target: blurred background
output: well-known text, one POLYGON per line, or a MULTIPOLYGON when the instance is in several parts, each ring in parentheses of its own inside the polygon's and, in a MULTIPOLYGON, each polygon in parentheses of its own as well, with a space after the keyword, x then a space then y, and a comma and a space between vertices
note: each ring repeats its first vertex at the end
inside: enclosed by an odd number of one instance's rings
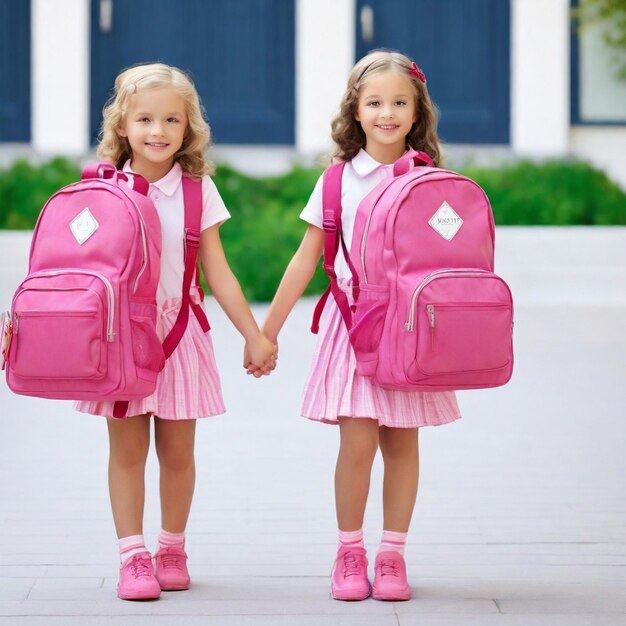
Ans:
MULTIPOLYGON (((626 385, 626 0, 243 0, 0 0, 0 309, 9 308, 13 292, 26 273, 32 228, 45 200, 60 187, 78 179, 82 164, 93 159, 102 110, 119 70, 138 62, 163 61, 190 72, 198 88, 214 135, 215 182, 233 217, 220 230, 229 260, 260 320, 305 227, 298 217, 331 150, 330 125, 353 63, 372 48, 387 47, 409 54, 423 70, 438 108, 447 166, 474 177, 490 197, 496 220, 496 269, 511 286, 515 301, 515 374, 507 387, 459 394, 464 419, 444 429, 426 429, 420 434, 423 473, 407 558, 419 601, 403 605, 329 603, 326 577, 335 545, 332 476, 338 431, 297 419, 300 395, 315 341, 307 331, 316 297, 301 299, 281 334, 281 364, 267 382, 259 383, 242 374, 240 338, 212 298, 206 299, 229 414, 198 426, 199 486, 189 531, 196 585, 184 603, 176 597, 137 609, 115 600, 116 554, 106 492, 106 440, 103 421, 80 418, 68 403, 16 396, 0 384, 0 562, 0 625, 124 624, 119 615, 132 613, 132 624, 169 625, 179 612, 187 624, 248 625, 433 625, 623 626, 626 616, 626 430, 623 420, 626 385)), ((365 534, 373 548, 381 526, 381 463, 377 460, 365 534)), ((156 460, 151 451, 145 533, 152 539, 158 529, 156 460)), ((319 293, 328 281, 320 270, 307 293, 319 293)))
MULTIPOLYGON (((174 11, 167 0, 4 0, 0 1, 0 145, 5 163, 12 150, 28 148, 35 154, 84 156, 95 144, 103 107, 119 70, 132 64, 159 60, 182 68, 193 76, 206 108, 216 144, 226 158, 232 148, 256 146, 256 170, 288 167, 296 156, 314 157, 329 149, 328 125, 341 97, 351 65, 371 49, 385 47, 400 50, 416 60, 426 73, 430 93, 441 110, 440 135, 449 146, 462 146, 477 157, 487 154, 539 157, 578 156, 603 168, 616 180, 626 185, 626 85, 615 46, 607 45, 603 36, 623 26, 623 0, 585 0, 585 20, 598 13, 604 18, 578 31, 571 12, 580 4, 569 0, 234 0, 181 0, 174 11)), ((234 164, 251 167, 238 149, 234 164)))
MULTIPOLYGON (((329 130, 353 63, 370 50, 381 47, 400 50, 416 60, 427 76, 429 90, 440 111, 439 133, 445 144, 446 165, 476 179, 490 196, 498 226, 626 225, 626 12, 624 0, 234 0, 180 0, 175 9, 165 0, 0 0, 0 230, 30 230, 47 197, 61 186, 78 179, 81 164, 94 158, 102 111, 118 71, 135 63, 160 61, 180 67, 194 77, 215 139, 210 157, 218 163, 216 183, 234 217, 223 230, 225 248, 248 297, 259 302, 271 298, 282 271, 301 237, 303 226, 297 217, 332 149, 329 130), (252 237, 258 242, 252 251, 246 243, 252 237)), ((320 271, 307 293, 319 293, 326 281, 320 271)), ((603 259, 607 267, 623 260, 603 259)))

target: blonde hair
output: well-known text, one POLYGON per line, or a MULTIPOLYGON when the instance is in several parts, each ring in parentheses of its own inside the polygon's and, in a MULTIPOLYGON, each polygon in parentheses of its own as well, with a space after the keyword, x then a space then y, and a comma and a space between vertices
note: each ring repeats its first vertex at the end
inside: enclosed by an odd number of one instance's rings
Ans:
POLYGON ((210 128, 204 116, 204 111, 197 92, 191 78, 178 68, 159 63, 135 65, 124 70, 116 77, 113 94, 103 109, 103 119, 97 152, 98 156, 112 163, 119 169, 132 157, 131 147, 126 137, 119 136, 117 132, 124 120, 132 95, 140 91, 157 88, 173 87, 185 103, 188 124, 182 146, 173 159, 178 162, 184 171, 195 177, 213 173, 213 164, 205 157, 210 144, 210 128))
POLYGON ((341 102, 339 111, 331 122, 332 138, 337 146, 333 156, 337 159, 347 161, 353 159, 366 142, 366 137, 360 123, 355 119, 361 87, 372 75, 389 71, 396 71, 407 77, 413 88, 415 99, 416 120, 406 138, 407 147, 426 152, 433 160, 436 166, 441 165, 442 157, 440 144, 436 130, 438 117, 436 108, 429 95, 426 85, 411 71, 413 62, 406 56, 400 53, 386 50, 374 50, 358 61, 352 70, 341 102))

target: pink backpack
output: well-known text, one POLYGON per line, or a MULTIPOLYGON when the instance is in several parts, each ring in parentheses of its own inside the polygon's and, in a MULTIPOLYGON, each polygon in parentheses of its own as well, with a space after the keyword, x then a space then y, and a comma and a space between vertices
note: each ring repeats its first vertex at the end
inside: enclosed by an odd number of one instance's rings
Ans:
POLYGON ((362 201, 357 210, 351 248, 348 254, 341 232, 341 184, 344 162, 329 167, 324 174, 323 199, 325 241, 324 246, 324 268, 330 279, 329 287, 316 308, 312 330, 317 332, 320 315, 329 292, 333 294, 347 327, 356 356, 358 374, 370 376, 379 386, 393 389, 430 391, 485 388, 503 385, 511 378, 513 365, 513 305, 511 293, 506 283, 494 273, 494 223, 491 207, 483 190, 473 181, 457 173, 434 167, 428 154, 411 150, 394 164, 394 176, 381 181, 362 201), (334 261, 341 245, 352 273, 353 305, 339 287, 334 270, 334 261))
POLYGON ((131 189, 127 175, 106 162, 86 166, 79 182, 64 187, 51 197, 42 210, 33 234, 30 252, 28 275, 18 288, 13 298, 8 327, 10 342, 6 350, 6 373, 8 385, 14 393, 49 398, 83 400, 115 400, 114 417, 124 417, 130 400, 153 394, 157 376, 185 330, 191 306, 205 331, 210 328, 201 306, 190 302, 189 294, 194 271, 197 279, 197 255, 199 246, 202 199, 201 181, 184 176, 186 263, 183 284, 183 305, 173 328, 162 345, 156 333, 156 290, 160 273, 161 227, 156 209, 147 195, 149 187, 145 178, 133 175, 131 189))

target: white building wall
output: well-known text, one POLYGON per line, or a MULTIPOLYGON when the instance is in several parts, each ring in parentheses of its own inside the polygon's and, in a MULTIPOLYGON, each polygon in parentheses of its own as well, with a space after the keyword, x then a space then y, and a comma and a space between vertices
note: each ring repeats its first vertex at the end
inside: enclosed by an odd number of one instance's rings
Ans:
POLYGON ((90 57, 89 36, 89 0, 32 0, 31 20, 32 36, 32 145, 37 152, 45 154, 56 154, 83 155, 89 148, 89 61, 90 57))
POLYGON ((582 126, 575 126, 571 129, 570 138, 570 153, 584 161, 588 162, 596 167, 605 171, 609 176, 626 190, 626 127, 608 126, 604 127, 582 126))
POLYGON ((557 156, 567 153, 569 138, 569 105, 570 101, 569 80, 570 71, 569 20, 570 0, 511 0, 511 146, 514 152, 524 156, 557 156))
MULTIPOLYGON (((575 155, 604 169, 626 189, 626 127, 570 126, 570 91, 569 0, 511 0, 511 149, 516 155, 539 157, 575 155)), ((90 151, 89 114, 90 0, 32 0, 32 148, 40 155, 58 154, 83 155, 90 151)), ((308 157, 327 152, 330 147, 330 121, 337 109, 355 55, 355 0, 296 0, 296 152, 308 157)), ((238 164, 242 159, 238 146, 218 147, 226 158, 238 164)), ((286 166, 292 161, 293 149, 288 149, 281 161, 286 166)), ((268 150, 258 147, 253 160, 258 161, 257 152, 268 150)))
POLYGON ((338 108, 355 55, 355 0, 297 0, 296 9, 297 20, 296 25, 296 149, 307 156, 326 151, 330 148, 330 122, 338 108))

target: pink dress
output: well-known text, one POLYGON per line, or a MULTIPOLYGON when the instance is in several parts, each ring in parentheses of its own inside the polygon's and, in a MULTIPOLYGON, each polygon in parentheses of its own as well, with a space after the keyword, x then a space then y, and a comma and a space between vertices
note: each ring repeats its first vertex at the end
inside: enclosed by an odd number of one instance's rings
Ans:
MULTIPOLYGON (((175 420, 193 419, 221 414, 225 412, 219 375, 216 364, 210 333, 204 334, 194 314, 190 313, 188 326, 179 344, 166 362, 164 368, 158 377, 155 392, 150 396, 129 403, 128 415, 152 414, 162 419, 175 420)), ((153 199, 161 220, 162 236, 161 274, 157 292, 157 332, 162 341, 173 325, 180 307, 184 266, 183 253, 184 214, 182 192, 182 169, 177 163, 164 178, 150 185, 149 196, 153 199)), ((203 205, 201 230, 223 222, 230 217, 212 180, 208 177, 203 177, 203 205)), ((80 401, 74 404, 78 411, 108 417, 112 415, 113 402, 95 401, 80 401)), ((130 169, 128 162, 123 169, 130 169)))
MULTIPOLYGON (((301 407, 301 415, 315 421, 337 424, 340 417, 368 418, 377 420, 379 425, 398 428, 413 428, 446 424, 461 417, 454 392, 410 392, 385 389, 372 383, 370 377, 356 375, 356 360, 343 319, 333 299, 329 297, 321 317, 318 338, 311 369, 305 386, 301 407)), ((361 199, 383 178, 392 174, 392 167, 377 163, 366 151, 362 150, 345 168, 342 181, 342 224, 347 247, 350 248, 355 213, 361 199)), ((301 216, 304 220, 320 228, 322 224, 322 187, 320 178, 301 216)), ((351 277, 343 257, 339 253, 335 267, 340 283, 346 284, 351 277)))

